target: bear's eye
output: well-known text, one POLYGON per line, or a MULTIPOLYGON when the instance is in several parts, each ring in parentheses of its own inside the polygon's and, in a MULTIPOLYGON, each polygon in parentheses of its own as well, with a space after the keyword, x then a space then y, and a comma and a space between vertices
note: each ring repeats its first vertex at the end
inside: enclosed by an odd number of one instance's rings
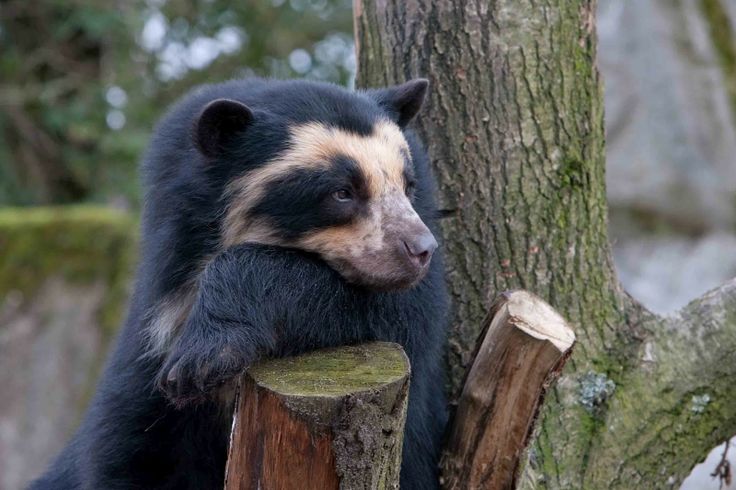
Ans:
POLYGON ((333 197, 336 201, 341 202, 348 202, 352 200, 353 198, 352 193, 347 189, 340 189, 332 194, 333 197))
POLYGON ((408 181, 405 186, 405 194, 408 196, 412 196, 414 193, 416 186, 416 185, 415 181, 408 181))

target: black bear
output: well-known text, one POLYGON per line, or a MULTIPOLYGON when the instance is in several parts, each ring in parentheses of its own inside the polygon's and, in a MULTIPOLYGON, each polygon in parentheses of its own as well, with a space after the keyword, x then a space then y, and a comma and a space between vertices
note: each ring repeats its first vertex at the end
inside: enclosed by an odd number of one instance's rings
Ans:
POLYGON ((327 83, 253 79, 200 87, 178 103, 158 125, 142 164, 145 188, 142 222, 142 257, 127 318, 90 407, 76 435, 44 476, 30 486, 35 489, 222 489, 232 408, 232 378, 261 357, 290 355, 317 348, 375 340, 395 341, 404 347, 411 361, 412 377, 401 473, 402 489, 430 489, 438 487, 437 462, 446 416, 442 361, 448 302, 435 235, 438 216, 428 159, 418 140, 405 128, 420 109, 428 84, 420 78, 391 88, 352 92, 327 83))

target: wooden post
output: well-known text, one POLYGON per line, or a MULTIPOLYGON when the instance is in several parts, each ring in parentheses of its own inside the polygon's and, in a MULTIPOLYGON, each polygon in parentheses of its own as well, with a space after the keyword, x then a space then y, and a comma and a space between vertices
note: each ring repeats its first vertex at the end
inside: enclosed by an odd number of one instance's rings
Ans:
POLYGON ((474 359, 470 366, 450 429, 441 464, 443 489, 479 489, 496 490, 516 488, 521 460, 530 437, 547 388, 559 375, 561 369, 571 353, 576 336, 560 315, 541 299, 525 291, 515 291, 501 294, 492 306, 477 344, 474 359))
POLYGON ((384 342, 317 351, 297 357, 269 360, 251 368, 241 378, 232 431, 225 485, 226 490, 272 489, 279 490, 398 488, 404 423, 406 415, 410 368, 408 360, 400 345, 384 342))

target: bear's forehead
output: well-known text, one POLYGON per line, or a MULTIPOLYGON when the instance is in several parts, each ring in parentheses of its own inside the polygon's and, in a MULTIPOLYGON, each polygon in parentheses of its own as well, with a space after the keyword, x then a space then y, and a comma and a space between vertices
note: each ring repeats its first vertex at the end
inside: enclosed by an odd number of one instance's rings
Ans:
POLYGON ((379 195, 391 188, 403 187, 406 168, 409 158, 409 147, 403 134, 397 125, 386 120, 380 120, 373 125, 371 133, 361 134, 315 122, 296 125, 290 128, 290 147, 280 160, 297 168, 325 168, 338 158, 347 157, 356 163, 367 180, 372 195, 379 195))
POLYGON ((411 170, 407 166, 410 156, 408 144, 401 131, 394 123, 385 120, 376 122, 371 133, 359 134, 318 122, 308 122, 289 126, 289 144, 277 157, 254 170, 249 172, 229 185, 228 193, 240 194, 243 208, 255 203, 266 191, 270 184, 287 175, 303 170, 330 170, 336 159, 346 157, 354 161, 365 178, 369 194, 374 197, 403 188, 405 184, 405 173, 411 170))
POLYGON ((256 108, 260 108, 292 124, 304 124, 312 122, 318 122, 328 126, 363 135, 370 135, 378 122, 385 119, 384 110, 379 107, 373 99, 360 92, 351 92, 333 85, 316 82, 300 81, 283 81, 275 84, 269 83, 264 92, 254 101, 256 108))

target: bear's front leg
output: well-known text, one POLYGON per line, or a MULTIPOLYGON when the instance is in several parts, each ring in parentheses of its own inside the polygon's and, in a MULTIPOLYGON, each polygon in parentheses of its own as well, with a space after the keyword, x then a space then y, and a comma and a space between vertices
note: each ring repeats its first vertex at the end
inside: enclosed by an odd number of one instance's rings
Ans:
POLYGON ((179 338, 165 359, 158 375, 157 385, 174 404, 179 407, 204 401, 212 391, 233 378, 256 360, 258 356, 257 351, 262 350, 253 339, 248 338, 244 331, 248 327, 241 325, 226 327, 210 318, 196 314, 190 316, 184 326, 179 338))
POLYGON ((273 343, 273 333, 267 313, 263 308, 261 295, 253 287, 252 278, 256 269, 260 268, 262 274, 268 274, 267 265, 256 259, 256 250, 244 246, 223 253, 213 259, 206 267, 199 279, 196 299, 191 311, 164 361, 157 378, 157 385, 176 406, 183 406, 204 401, 214 389, 230 380, 252 363, 262 354, 271 350, 273 343))
POLYGON ((294 354, 315 348, 332 346, 362 339, 354 324, 349 329, 342 323, 347 320, 344 312, 353 310, 347 305, 354 301, 354 295, 339 276, 320 260, 296 251, 258 245, 242 245, 223 252, 207 265, 199 281, 197 297, 190 313, 158 373, 157 385, 175 405, 182 406, 202 401, 217 387, 229 381, 262 356, 294 354))

